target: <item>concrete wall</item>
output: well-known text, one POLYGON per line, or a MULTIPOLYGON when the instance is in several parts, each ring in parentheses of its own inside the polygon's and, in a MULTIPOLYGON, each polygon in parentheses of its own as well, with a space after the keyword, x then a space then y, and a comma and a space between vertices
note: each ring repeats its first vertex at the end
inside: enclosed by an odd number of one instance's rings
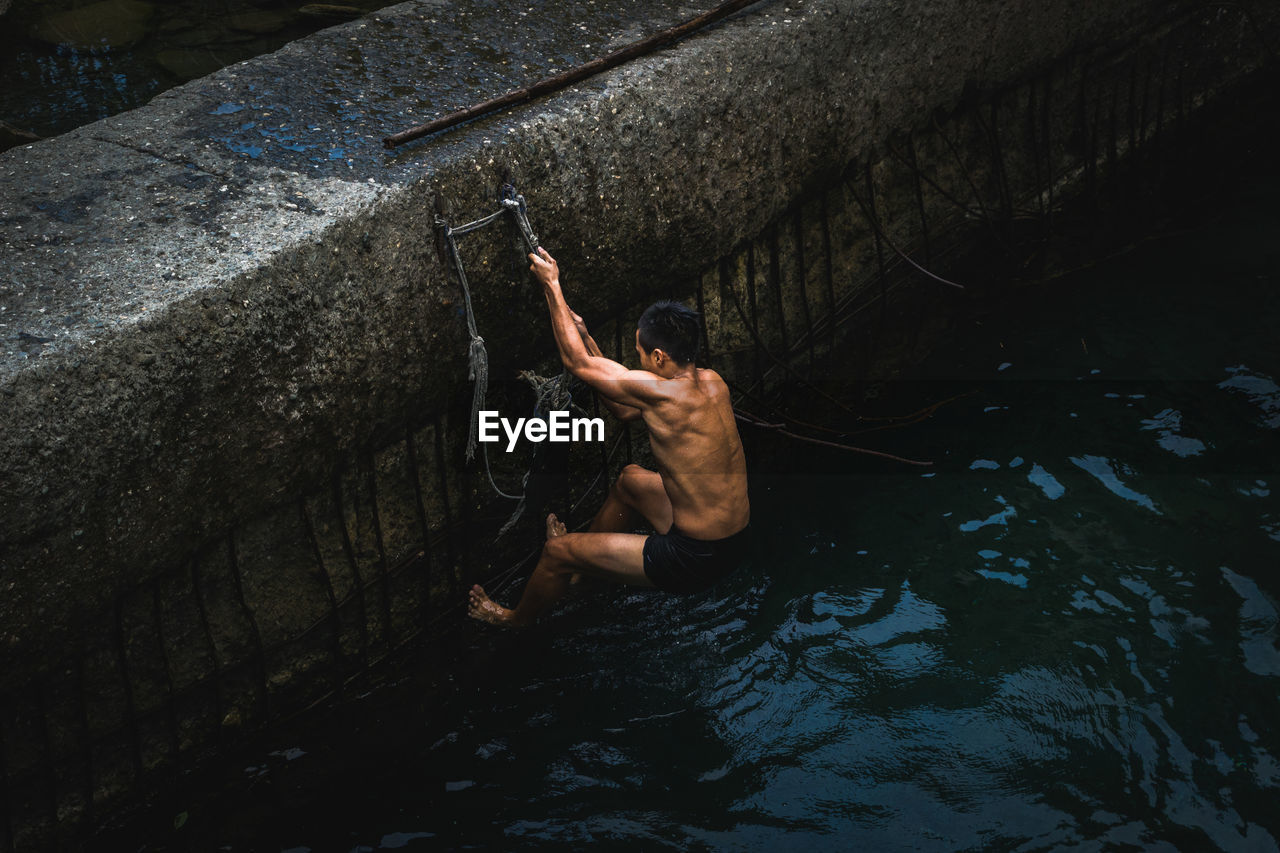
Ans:
MULTIPOLYGON (((849 318, 906 280, 896 249, 933 265, 993 223, 1115 185, 1125 158, 1172 143, 1199 107, 1264 63, 1277 12, 1161 3, 830 3, 765 4, 685 43, 548 99, 388 155, 377 140, 434 110, 404 80, 430 76, 442 31, 426 25, 451 5, 409 2, 170 92, 145 108, 0 157, 0 212, 6 280, 0 280, 0 583, 0 757, 11 819, 0 840, 18 848, 64 837, 143 782, 191 765, 236 735, 326 695, 457 606, 459 588, 507 568, 530 547, 529 535, 493 542, 510 506, 494 504, 478 471, 461 463, 466 429, 466 339, 455 281, 434 248, 430 211, 440 202, 456 222, 491 209, 504 179, 526 193, 535 229, 560 260, 571 301, 623 353, 635 310, 658 294, 700 301, 714 362, 740 387, 765 388, 848 342, 849 318), (316 98, 318 67, 337 74, 334 98, 316 98)), ((496 378, 544 362, 551 349, 540 298, 526 280, 509 231, 467 237, 464 249, 496 378)), ((572 460, 580 483, 622 463, 634 437, 621 435, 609 460, 593 450, 572 460)), ((911 349, 904 323, 863 360, 865 369, 911 349)), ((894 305, 907 316, 948 298, 934 283, 894 305)), ((522 393, 497 381, 500 408, 520 408, 522 393)), ((588 514, 594 491, 578 486, 569 497, 588 514)), ((505 462, 497 474, 508 484, 520 473, 505 462)))

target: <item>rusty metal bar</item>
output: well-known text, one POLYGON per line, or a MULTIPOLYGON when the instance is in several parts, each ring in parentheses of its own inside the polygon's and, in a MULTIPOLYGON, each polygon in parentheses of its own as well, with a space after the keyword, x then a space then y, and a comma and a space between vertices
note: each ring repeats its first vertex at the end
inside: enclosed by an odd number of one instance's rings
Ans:
MULTIPOLYGON (((601 481, 602 493, 602 502, 607 499, 611 485, 609 475, 610 461, 610 449, 601 441, 600 446, 601 461, 599 477, 601 481)), ((592 394, 592 412, 595 417, 601 417, 601 406, 598 395, 592 394)))
POLYGON ((223 669, 213 635, 202 590, 200 585, 197 558, 193 557, 190 564, 190 570, 193 589, 197 603, 201 626, 209 648, 210 658, 213 663, 213 676, 215 711, 215 716, 221 719, 226 704, 222 686, 223 669))
POLYGON ((474 521, 473 512, 473 498, 475 494, 471 481, 471 467, 464 465, 459 467, 459 499, 461 528, 462 558, 461 567, 464 577, 470 576, 472 567, 471 552, 472 533, 474 521))
POLYGON ((766 273, 766 286, 772 293, 774 297, 778 314, 778 328, 783 352, 791 352, 787 330, 786 315, 781 282, 779 241, 777 227, 772 225, 768 231, 766 242, 768 250, 768 265, 766 273))
POLYGON ((1164 148, 1163 135, 1165 104, 1168 75, 1169 48, 1166 44, 1161 57, 1161 64, 1157 94, 1155 124, 1152 140, 1161 173, 1163 173, 1164 157, 1164 148))
POLYGON ((1129 85, 1127 109, 1127 114, 1129 145, 1128 150, 1130 154, 1136 152, 1138 147, 1138 134, 1136 113, 1137 109, 1137 69, 1136 60, 1130 59, 1129 64, 1129 85))
MULTIPOLYGON (((748 241, 745 251, 746 266, 746 299, 750 311, 749 316, 742 319, 749 322, 749 329, 754 339, 759 342, 759 328, 755 286, 755 262, 753 242, 748 241)), ((760 384, 763 380, 763 371, 760 351, 757 347, 753 352, 754 382, 760 384)), ((736 292, 730 278, 728 284, 736 299, 736 292)))
POLYGON ((1120 84, 1118 80, 1113 80, 1111 88, 1111 101, 1108 119, 1107 158, 1108 173, 1110 177, 1114 174, 1119 157, 1118 150, 1119 120, 1119 100, 1120 84))
POLYGON ((159 582, 153 578, 150 582, 152 590, 152 609, 158 647, 163 670, 165 690, 165 709, 170 735, 170 745, 172 750, 176 775, 181 776, 180 745, 180 733, 177 712, 175 705, 175 693, 170 660, 165 648, 164 633, 162 625, 162 612, 159 582))
MULTIPOLYGON (((317 570, 322 578, 328 604, 331 640, 334 668, 339 670, 345 659, 341 644, 341 620, 340 611, 330 575, 324 563, 323 554, 314 525, 307 510, 305 496, 298 496, 298 508, 302 522, 311 543, 317 570)), ((340 676, 334 679, 337 691, 341 692, 343 680, 340 676)))
POLYGON ((74 675, 76 695, 77 713, 80 730, 79 735, 79 748, 84 757, 84 775, 83 779, 86 815, 89 822, 94 820, 94 809, 93 794, 94 790, 92 737, 85 680, 85 668, 84 664, 86 643, 82 625, 76 632, 77 653, 74 658, 74 675))
POLYGON ((1043 227, 1044 207, 1044 194, 1038 190, 1043 186, 1041 157, 1039 142, 1039 120, 1036 79, 1032 78, 1027 85, 1027 134, 1032 157, 1034 181, 1037 189, 1036 196, 1037 210, 1040 217, 1040 223, 1043 227))
POLYGON ((824 281, 828 296, 830 337, 828 352, 828 365, 835 356, 838 325, 836 321, 837 301, 834 285, 834 263, 828 204, 828 190, 824 187, 819 196, 824 276, 824 281))
POLYGON ((975 105, 971 112, 987 139, 991 155, 996 187, 1005 223, 1011 220, 1013 215, 1013 202, 1004 160, 1004 154, 999 132, 999 120, 1000 92, 992 94, 990 105, 991 115, 990 125, 983 119, 981 105, 975 105))
POLYGON ((130 679, 124 640, 123 617, 123 602, 124 592, 116 597, 114 604, 114 645, 123 685, 127 723, 132 749, 132 756, 136 775, 141 776, 144 764, 142 756, 141 740, 136 713, 133 689, 130 679))
POLYGON ((383 140, 384 146, 389 149, 495 111, 522 103, 549 94, 646 54, 708 26, 755 3, 760 0, 730 0, 703 14, 586 63, 539 81, 527 87, 521 88, 404 131, 390 135, 383 140))
POLYGON ((1042 126, 1041 137, 1043 141, 1045 154, 1045 185, 1046 191, 1045 214, 1045 238, 1052 237, 1055 210, 1054 193, 1055 175, 1053 157, 1052 107, 1053 91, 1051 71, 1047 70, 1043 73, 1044 95, 1041 108, 1042 126))
MULTIPOLYGON (((1152 65, 1150 59, 1145 63, 1142 75, 1142 93, 1138 113, 1138 149, 1145 149, 1147 144, 1146 130, 1150 116, 1150 94, 1152 65)), ((1136 59, 1135 61, 1135 74, 1136 72, 1136 59)))
MULTIPOLYGON (((621 323, 616 317, 613 324, 614 332, 614 339, 615 359, 620 363, 625 363, 623 357, 621 323)), ((623 421, 622 426, 625 443, 626 464, 631 464, 633 460, 632 435, 630 424, 623 421)))
POLYGON ((797 283, 804 322, 809 355, 809 368, 811 373, 816 369, 814 345, 815 330, 807 294, 807 284, 808 280, 804 245, 803 211, 801 205, 797 204, 793 209, 791 220, 795 247, 795 264, 797 271, 797 283))
POLYGON ((431 579, 434 569, 434 563, 431 546, 431 531, 426 511, 421 482, 421 472, 417 457, 416 443, 413 428, 406 428, 406 447, 414 493, 414 511, 421 531, 423 564, 422 577, 422 607, 424 622, 430 615, 430 607, 434 597, 431 590, 431 579))
POLYGON ((705 303, 703 284, 704 275, 700 274, 696 277, 696 305, 700 320, 700 332, 702 340, 702 352, 705 360, 710 364, 711 352, 708 329, 706 320, 705 303))
POLYGON ((255 650, 255 659, 252 665, 258 677, 258 685, 264 718, 269 718, 271 710, 269 690, 266 673, 266 651, 256 619, 244 596, 240 570, 237 557, 233 532, 227 535, 227 553, 235 596, 250 626, 250 632, 255 650))
POLYGON ((872 228, 877 262, 879 297, 879 321, 872 339, 867 361, 868 367, 874 362, 884 328, 887 309, 887 270, 879 217, 876 205, 874 184, 870 162, 863 164, 862 170, 868 198, 865 212, 872 228))
POLYGON ((930 266, 932 262, 932 253, 928 219, 923 196, 923 179, 918 162, 917 152, 914 141, 914 132, 907 132, 907 144, 908 162, 914 178, 914 190, 920 221, 925 266, 930 266))
POLYGON ((1082 67, 1079 97, 1079 121, 1081 138, 1085 140, 1086 150, 1084 164, 1087 193, 1091 203, 1097 205, 1097 171, 1098 143, 1097 134, 1100 117, 1101 96, 1100 83, 1095 83, 1093 90, 1097 95, 1093 100, 1093 121, 1089 122, 1089 75, 1090 67, 1087 63, 1082 67))
POLYGON ((448 546, 450 559, 450 569, 449 573, 451 592, 455 595, 459 592, 460 586, 458 571, 462 558, 458 551, 447 475, 442 423, 440 419, 435 418, 434 440, 436 460, 436 468, 440 484, 445 520, 446 542, 448 546))
MULTIPOLYGON (((984 197, 977 185, 958 147, 944 131, 940 122, 934 116, 932 124, 935 131, 945 144, 959 168, 973 194, 977 210, 984 221, 988 226, 996 240, 1007 247, 1007 244, 988 208, 984 197)), ((967 206, 957 200, 962 209, 969 210, 967 206)), ((854 164, 850 164, 849 170, 853 169, 854 164)))
POLYGON ((331 489, 334 508, 338 518, 342 545, 351 570, 357 604, 360 614, 359 624, 360 642, 360 667, 362 672, 368 668, 370 643, 364 583, 346 521, 340 471, 335 469, 331 477, 331 489))
POLYGON ((366 487, 369 495, 379 566, 381 570, 381 580, 378 587, 380 603, 384 619, 387 645, 395 645, 395 631, 392 620, 390 581, 389 570, 378 504, 378 494, 376 472, 376 462, 372 450, 365 454, 367 464, 366 473, 366 487))

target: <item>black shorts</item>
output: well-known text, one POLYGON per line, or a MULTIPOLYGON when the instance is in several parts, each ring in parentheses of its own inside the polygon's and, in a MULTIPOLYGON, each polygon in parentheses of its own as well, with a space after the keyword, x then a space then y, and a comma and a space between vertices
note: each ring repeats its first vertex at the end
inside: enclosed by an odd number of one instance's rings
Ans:
POLYGON ((749 526, 731 536, 717 540, 698 540, 685 535, 673 525, 668 533, 650 535, 643 546, 643 570, 655 587, 662 591, 676 593, 689 593, 703 591, 733 572, 745 558, 749 549, 748 534, 749 526))

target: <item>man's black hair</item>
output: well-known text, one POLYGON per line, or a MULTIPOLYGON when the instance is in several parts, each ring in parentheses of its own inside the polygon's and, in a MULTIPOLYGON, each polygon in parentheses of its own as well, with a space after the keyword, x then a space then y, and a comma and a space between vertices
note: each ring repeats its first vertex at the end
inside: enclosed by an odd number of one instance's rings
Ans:
POLYGON ((679 365, 685 365, 695 361, 698 353, 701 314, 681 303, 669 300, 659 300, 645 310, 638 322, 640 346, 648 353, 659 347, 679 365))

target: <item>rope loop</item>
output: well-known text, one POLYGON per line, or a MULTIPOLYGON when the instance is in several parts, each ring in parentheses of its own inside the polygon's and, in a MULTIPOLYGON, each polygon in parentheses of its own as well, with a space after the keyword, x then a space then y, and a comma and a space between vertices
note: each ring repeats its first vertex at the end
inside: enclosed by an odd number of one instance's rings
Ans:
MULTIPOLYGON (((470 339, 468 354, 468 379, 474 383, 470 425, 465 455, 468 462, 474 460, 477 447, 479 413, 484 407, 488 384, 488 358, 485 342, 478 330, 468 281, 455 238, 485 227, 509 212, 530 252, 536 252, 540 244, 529 223, 525 198, 511 184, 504 184, 502 191, 501 205, 497 211, 460 226, 452 227, 442 215, 435 215, 434 224, 441 232, 463 294, 464 311, 470 339)), ((550 411, 570 408, 572 404, 567 371, 563 371, 557 378, 536 382, 534 417, 543 418, 550 411)), ((487 475, 492 488, 499 496, 520 502, 515 512, 499 534, 506 532, 520 516, 524 509, 526 485, 530 476, 527 471, 522 481, 522 493, 513 496, 499 488, 490 469, 486 443, 483 455, 487 475)))

